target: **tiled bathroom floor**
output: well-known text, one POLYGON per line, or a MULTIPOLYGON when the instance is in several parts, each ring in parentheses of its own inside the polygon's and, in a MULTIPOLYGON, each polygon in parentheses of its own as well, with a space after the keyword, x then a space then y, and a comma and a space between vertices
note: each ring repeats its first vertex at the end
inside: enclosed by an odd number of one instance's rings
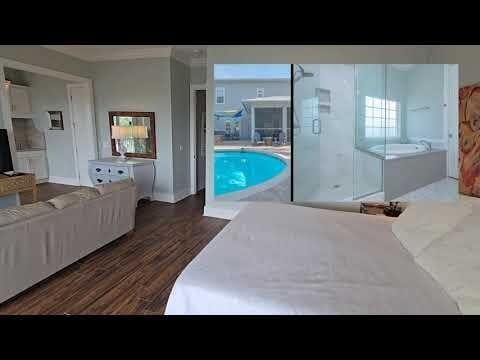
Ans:
MULTIPOLYGON (((458 180, 446 177, 446 178, 423 187, 401 196, 393 200, 398 201, 406 201, 431 200, 447 202, 459 200, 458 185, 458 180)), ((365 201, 383 201, 383 193, 377 193, 358 200, 365 201)))

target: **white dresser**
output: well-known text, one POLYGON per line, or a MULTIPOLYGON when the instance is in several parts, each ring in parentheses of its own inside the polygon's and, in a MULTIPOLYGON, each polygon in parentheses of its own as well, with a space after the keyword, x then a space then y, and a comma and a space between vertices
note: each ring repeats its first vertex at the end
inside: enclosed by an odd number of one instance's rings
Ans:
POLYGON ((147 198, 151 200, 153 197, 154 175, 154 167, 153 160, 146 159, 130 158, 123 161, 115 157, 96 160, 89 160, 89 173, 91 180, 94 185, 118 181, 128 178, 132 178, 135 182, 137 187, 137 201, 142 198, 147 198))

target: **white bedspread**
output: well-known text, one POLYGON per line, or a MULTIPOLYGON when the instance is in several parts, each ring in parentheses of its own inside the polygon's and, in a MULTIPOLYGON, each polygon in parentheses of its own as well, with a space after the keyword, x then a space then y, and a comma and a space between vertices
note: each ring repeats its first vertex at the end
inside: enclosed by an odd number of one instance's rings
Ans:
POLYGON ((166 307, 166 314, 459 314, 456 304, 435 281, 414 262, 411 256, 391 232, 391 219, 386 217, 308 208, 298 206, 266 203, 252 203, 242 210, 202 251, 186 268, 176 281, 166 307))

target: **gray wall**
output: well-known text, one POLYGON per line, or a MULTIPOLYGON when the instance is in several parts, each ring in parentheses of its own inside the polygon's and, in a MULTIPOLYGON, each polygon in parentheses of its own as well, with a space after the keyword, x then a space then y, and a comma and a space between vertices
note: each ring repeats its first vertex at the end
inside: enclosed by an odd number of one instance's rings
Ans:
POLYGON ((437 64, 459 64, 459 85, 460 87, 478 82, 480 81, 480 46, 476 45, 446 45, 442 46, 430 46, 430 62, 437 64))
MULTIPOLYGON (((290 79, 272 81, 264 80, 215 80, 215 87, 225 87, 225 104, 215 104, 215 98, 214 101, 214 111, 219 111, 243 109, 242 100, 249 99, 257 97, 256 88, 264 88, 264 97, 275 96, 290 96, 290 79)), ((250 139, 251 133, 251 115, 245 112, 239 123, 240 125, 240 137, 243 139, 250 139)), ((219 130, 224 131, 226 119, 224 118, 220 118, 215 120, 215 130, 219 130)), ((212 89, 213 93, 215 93, 215 89, 212 89)))
POLYGON ((190 69, 190 78, 191 84, 204 84, 206 83, 207 75, 207 70, 206 66, 192 66, 190 69))
POLYGON ((36 128, 44 133, 46 143, 49 172, 49 176, 70 178, 74 179, 75 175, 73 145, 73 132, 68 105, 67 90, 66 86, 68 82, 60 79, 29 73, 24 73, 25 78, 29 84, 34 124, 36 128), (49 121, 45 113, 47 111, 62 111, 64 126, 64 130, 48 130, 50 126, 49 121))
POLYGON ((109 111, 140 111, 155 112, 156 130, 156 140, 157 158, 155 162, 156 171, 155 192, 160 197, 173 195, 172 129, 170 59, 166 58, 150 59, 100 62, 94 64, 94 89, 98 144, 99 152, 101 157, 111 157, 111 145, 108 114, 109 111))
POLYGON ((90 78, 92 74, 92 64, 70 56, 36 45, 0 45, 0 57, 42 67, 75 75, 90 78))
POLYGON ((189 102, 190 98, 190 75, 188 66, 172 58, 171 61, 171 69, 172 129, 173 157, 173 191, 176 198, 190 193, 190 106, 189 102))

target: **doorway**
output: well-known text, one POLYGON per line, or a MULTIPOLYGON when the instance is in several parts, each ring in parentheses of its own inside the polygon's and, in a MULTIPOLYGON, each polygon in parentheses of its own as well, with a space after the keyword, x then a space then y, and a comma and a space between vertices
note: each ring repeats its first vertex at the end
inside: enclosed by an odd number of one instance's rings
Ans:
MULTIPOLYGON (((32 120, 43 135, 48 131, 50 142, 42 141, 45 156, 43 169, 48 169, 48 171, 41 171, 36 169, 41 161, 29 161, 30 167, 29 171, 34 172, 39 179, 45 177, 45 181, 61 184, 92 186, 88 173, 88 160, 97 158, 97 149, 93 105, 93 94, 92 81, 89 79, 8 59, 0 58, 0 83, 6 83, 4 68, 27 74, 41 78, 36 80, 37 85, 41 81, 48 91, 41 92, 37 91, 40 87, 35 87, 36 105, 32 104, 32 110, 24 117, 32 120), (65 171, 66 167, 61 165, 69 160, 66 154, 70 145, 74 155, 71 160, 74 164, 65 171), (53 126, 49 113, 60 113, 60 119, 53 126), (64 81, 64 85, 59 85, 58 80, 64 81), (50 93, 54 94, 52 98, 46 98, 50 93), (71 121, 71 129, 66 125, 71 121), (64 102, 60 99, 69 99, 64 102), (51 130, 64 130, 55 132, 51 130), (62 91, 65 95, 61 96, 62 91)), ((11 105, 9 94, 5 91, 5 87, 0 87, 0 102, 2 111, 3 125, 8 131, 14 167, 16 171, 25 171, 23 157, 31 153, 23 151, 22 144, 15 141, 13 119, 17 118, 11 105)), ((33 91, 34 87, 28 88, 33 91)))
POLYGON ((191 98, 191 193, 194 194, 205 188, 206 160, 206 85, 192 85, 191 98))
POLYGON ((67 84, 69 107, 71 116, 73 137, 73 146, 74 156, 76 164, 75 169, 79 185, 86 186, 93 186, 89 174, 89 160, 97 159, 96 152, 96 137, 94 128, 92 103, 89 98, 90 94, 87 83, 80 83, 78 84, 67 84))

